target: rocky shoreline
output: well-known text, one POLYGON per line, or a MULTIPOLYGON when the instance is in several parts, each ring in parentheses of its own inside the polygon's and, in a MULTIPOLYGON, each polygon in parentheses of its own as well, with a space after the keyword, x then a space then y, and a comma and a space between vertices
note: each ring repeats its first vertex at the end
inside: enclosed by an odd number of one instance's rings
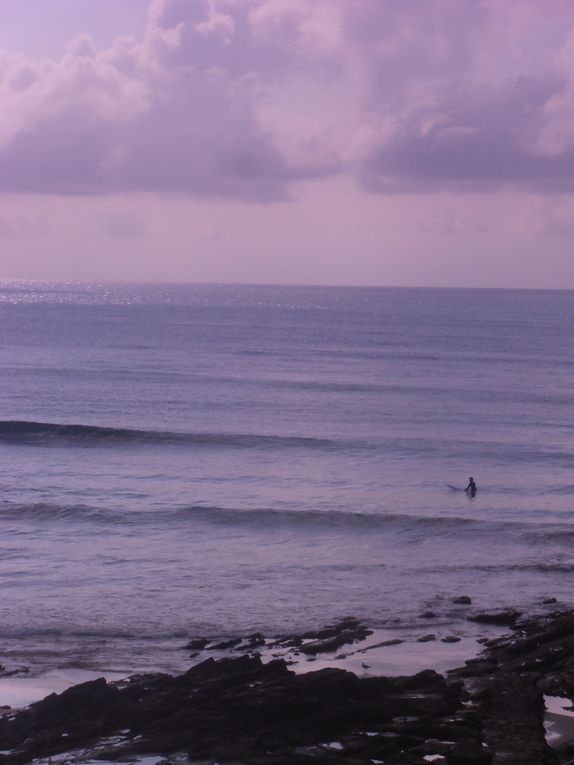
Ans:
MULTIPOLYGON (((469 616, 479 623, 507 625, 508 634, 483 640, 483 653, 443 676, 432 669, 401 677, 360 676, 334 666, 306 672, 295 672, 289 665, 302 656, 309 660, 325 654, 336 656, 369 637, 371 630, 352 618, 317 631, 269 640, 259 633, 226 641, 193 640, 184 648, 198 659, 211 652, 229 651, 227 658, 206 658, 181 675, 154 674, 138 675, 110 684, 103 678, 73 686, 60 694, 53 694, 21 711, 7 710, 0 719, 0 764, 15 765, 37 762, 137 761, 148 754, 171 763, 223 763, 263 765, 348 764, 423 765, 430 762, 448 765, 563 765, 574 762, 574 737, 563 736, 553 748, 546 742, 544 696, 563 697, 570 706, 574 697, 574 611, 557 611, 525 620, 513 610, 469 616)), ((376 643, 361 649, 366 652, 386 644, 376 643)), ((419 641, 434 639, 431 632, 419 641)))

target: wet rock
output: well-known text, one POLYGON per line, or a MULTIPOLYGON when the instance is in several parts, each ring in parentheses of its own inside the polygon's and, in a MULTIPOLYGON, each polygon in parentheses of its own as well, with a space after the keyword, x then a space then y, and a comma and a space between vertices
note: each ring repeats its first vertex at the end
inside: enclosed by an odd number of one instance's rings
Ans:
POLYGON ((489 643, 489 650, 496 653, 497 658, 502 667, 507 671, 538 672, 550 673, 560 671, 570 671, 572 667, 570 663, 574 654, 574 618, 569 615, 558 615, 526 624, 512 636, 500 639, 494 643, 489 643))
POLYGON ((467 617, 469 621, 480 623, 504 626, 514 625, 521 614, 517 611, 513 610, 504 610, 506 611, 490 612, 485 612, 472 615, 467 617))
POLYGON ((213 645, 209 646, 209 650, 226 650, 232 648, 238 645, 242 642, 242 638, 235 638, 224 641, 222 641, 213 645))
POLYGON ((516 765, 539 765, 556 761, 546 742, 543 723, 544 709, 542 694, 537 687, 536 677, 522 674, 510 674, 502 673, 491 679, 485 694, 485 707, 484 740, 490 750, 496 752, 497 760, 512 763, 516 765))
POLYGON ((436 635, 434 634, 428 634, 417 638, 417 642, 423 643, 433 641, 437 640, 436 639, 436 635))
POLYGON ((574 675, 570 672, 554 672, 543 676, 538 683, 538 687, 544 694, 554 696, 562 696, 568 698, 574 698, 574 675))
MULTIPOLYGON (((360 732, 392 724, 397 717, 423 719, 429 724, 439 714, 451 714, 459 705, 458 695, 437 672, 423 672, 408 678, 360 678, 349 672, 334 668, 298 675, 291 672, 284 661, 276 660, 267 664, 246 655, 238 658, 208 659, 177 678, 164 675, 141 676, 115 686, 102 679, 76 686, 59 695, 53 694, 12 718, 0 718, 0 749, 13 751, 0 760, 4 765, 21 765, 108 737, 106 759, 118 760, 145 754, 167 755, 184 750, 193 761, 231 760, 264 763, 295 763, 294 747, 320 747, 329 741, 348 741, 349 750, 331 751, 316 762, 326 762, 336 755, 336 762, 352 762, 358 751, 372 752, 381 746, 360 732)), ((387 740, 384 745, 394 757, 406 746, 404 738, 387 740)), ((413 731, 411 740, 418 745, 422 739, 413 731)))
POLYGON ((479 659, 466 660, 464 667, 455 669, 449 672, 449 677, 471 678, 485 675, 489 675, 496 671, 498 666, 496 660, 492 659, 479 659))
POLYGON ((441 637, 441 642, 446 643, 456 643, 461 641, 461 638, 457 636, 451 635, 450 636, 446 636, 442 638, 441 637))
MULTIPOLYGON (((74 753, 80 749, 94 753, 90 760, 133 761, 146 755, 175 758, 175 752, 192 762, 242 762, 257 765, 298 765, 311 762, 317 765, 362 765, 376 760, 404 765, 423 765, 427 756, 440 755, 451 765, 551 765, 560 761, 545 743, 543 693, 574 697, 574 612, 550 614, 514 624, 510 634, 487 642, 483 654, 450 673, 448 679, 430 670, 407 677, 360 677, 335 667, 295 675, 281 658, 264 664, 259 657, 245 655, 216 660, 212 658, 175 677, 163 674, 138 675, 118 683, 108 684, 102 679, 71 688, 59 695, 53 694, 27 709, 0 717, 0 765, 24 765, 64 754, 68 762, 81 762, 74 753)), ((344 638, 352 643, 362 626, 358 622, 347 620, 301 638, 304 646, 344 638)), ((256 633, 233 644, 256 646, 264 637, 256 633)), ((565 747, 560 762, 566 763, 570 755, 565 747)), ((296 635, 281 640, 297 641, 296 635)))
POLYGON ((198 651, 202 650, 207 646, 209 641, 205 638, 201 638, 197 639, 193 639, 183 647, 187 650, 198 651))
POLYGON ((429 619, 433 619, 437 617, 436 613, 430 610, 429 610, 422 612, 419 617, 420 618, 429 619))
POLYGON ((328 626, 320 630, 312 631, 307 631, 300 636, 298 636, 304 640, 312 639, 313 640, 323 640, 337 637, 341 632, 352 631, 359 629, 366 629, 356 618, 348 617, 334 624, 328 626))
POLYGON ((253 649, 251 648, 259 647, 265 645, 265 638, 262 634, 258 632, 251 635, 246 638, 246 643, 248 648, 253 649))
POLYGON ((465 605, 469 605, 473 602, 469 596, 459 596, 457 597, 452 599, 451 603, 465 605))
POLYGON ((359 653, 364 653, 372 650, 377 648, 384 647, 392 646, 402 644, 404 641, 401 639, 396 638, 365 646, 357 651, 359 653))
POLYGON ((347 619, 322 631, 306 633, 302 636, 306 639, 311 638, 312 642, 304 643, 300 646, 301 653, 309 655, 336 651, 344 645, 363 640, 373 632, 354 619, 347 619))

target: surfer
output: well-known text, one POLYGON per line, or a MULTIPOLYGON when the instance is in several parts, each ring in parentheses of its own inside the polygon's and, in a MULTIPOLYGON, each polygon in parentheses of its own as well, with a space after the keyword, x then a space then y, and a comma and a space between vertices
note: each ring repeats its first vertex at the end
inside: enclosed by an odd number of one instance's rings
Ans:
POLYGON ((471 477, 473 476, 469 477, 469 482, 465 490, 465 491, 469 496, 473 497, 475 496, 477 491, 477 487, 473 477, 471 477))

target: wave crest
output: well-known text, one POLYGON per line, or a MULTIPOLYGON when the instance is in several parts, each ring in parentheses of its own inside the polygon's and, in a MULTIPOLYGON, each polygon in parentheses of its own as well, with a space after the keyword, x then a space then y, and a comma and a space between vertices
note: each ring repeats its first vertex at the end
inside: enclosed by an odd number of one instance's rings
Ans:
POLYGON ((194 433, 116 428, 92 425, 17 421, 0 421, 0 442, 43 446, 58 445, 91 446, 121 445, 170 444, 191 447, 225 447, 238 448, 279 447, 338 448, 339 442, 327 439, 295 436, 280 436, 261 434, 229 433, 194 433))
POLYGON ((491 533, 510 524, 467 518, 442 516, 430 517, 395 513, 387 514, 371 512, 328 510, 310 510, 261 507, 257 508, 238 508, 213 505, 190 505, 155 510, 137 509, 123 510, 119 508, 99 507, 82 504, 61 505, 46 503, 17 504, 6 501, 0 504, 0 519, 14 521, 27 519, 42 522, 68 522, 112 525, 133 525, 139 528, 146 525, 181 526, 192 524, 250 527, 255 530, 271 530, 275 528, 291 528, 295 530, 340 531, 348 533, 356 532, 387 531, 395 533, 419 533, 425 535, 475 534, 480 531, 491 533))

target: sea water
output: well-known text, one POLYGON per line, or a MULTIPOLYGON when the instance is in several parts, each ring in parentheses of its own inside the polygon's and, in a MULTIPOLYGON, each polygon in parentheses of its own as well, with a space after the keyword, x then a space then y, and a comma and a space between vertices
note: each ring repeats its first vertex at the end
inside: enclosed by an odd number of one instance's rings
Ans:
POLYGON ((475 609, 511 606, 530 610, 551 596, 571 606, 574 565, 574 292, 190 285, 133 285, 1 282, 0 293, 0 661, 62 665, 154 668, 189 637, 283 633, 315 627, 351 614, 374 627, 412 628, 430 608, 443 623, 463 624, 465 611, 451 599, 468 594, 475 609), (474 499, 463 492, 471 474, 479 486, 474 499))

